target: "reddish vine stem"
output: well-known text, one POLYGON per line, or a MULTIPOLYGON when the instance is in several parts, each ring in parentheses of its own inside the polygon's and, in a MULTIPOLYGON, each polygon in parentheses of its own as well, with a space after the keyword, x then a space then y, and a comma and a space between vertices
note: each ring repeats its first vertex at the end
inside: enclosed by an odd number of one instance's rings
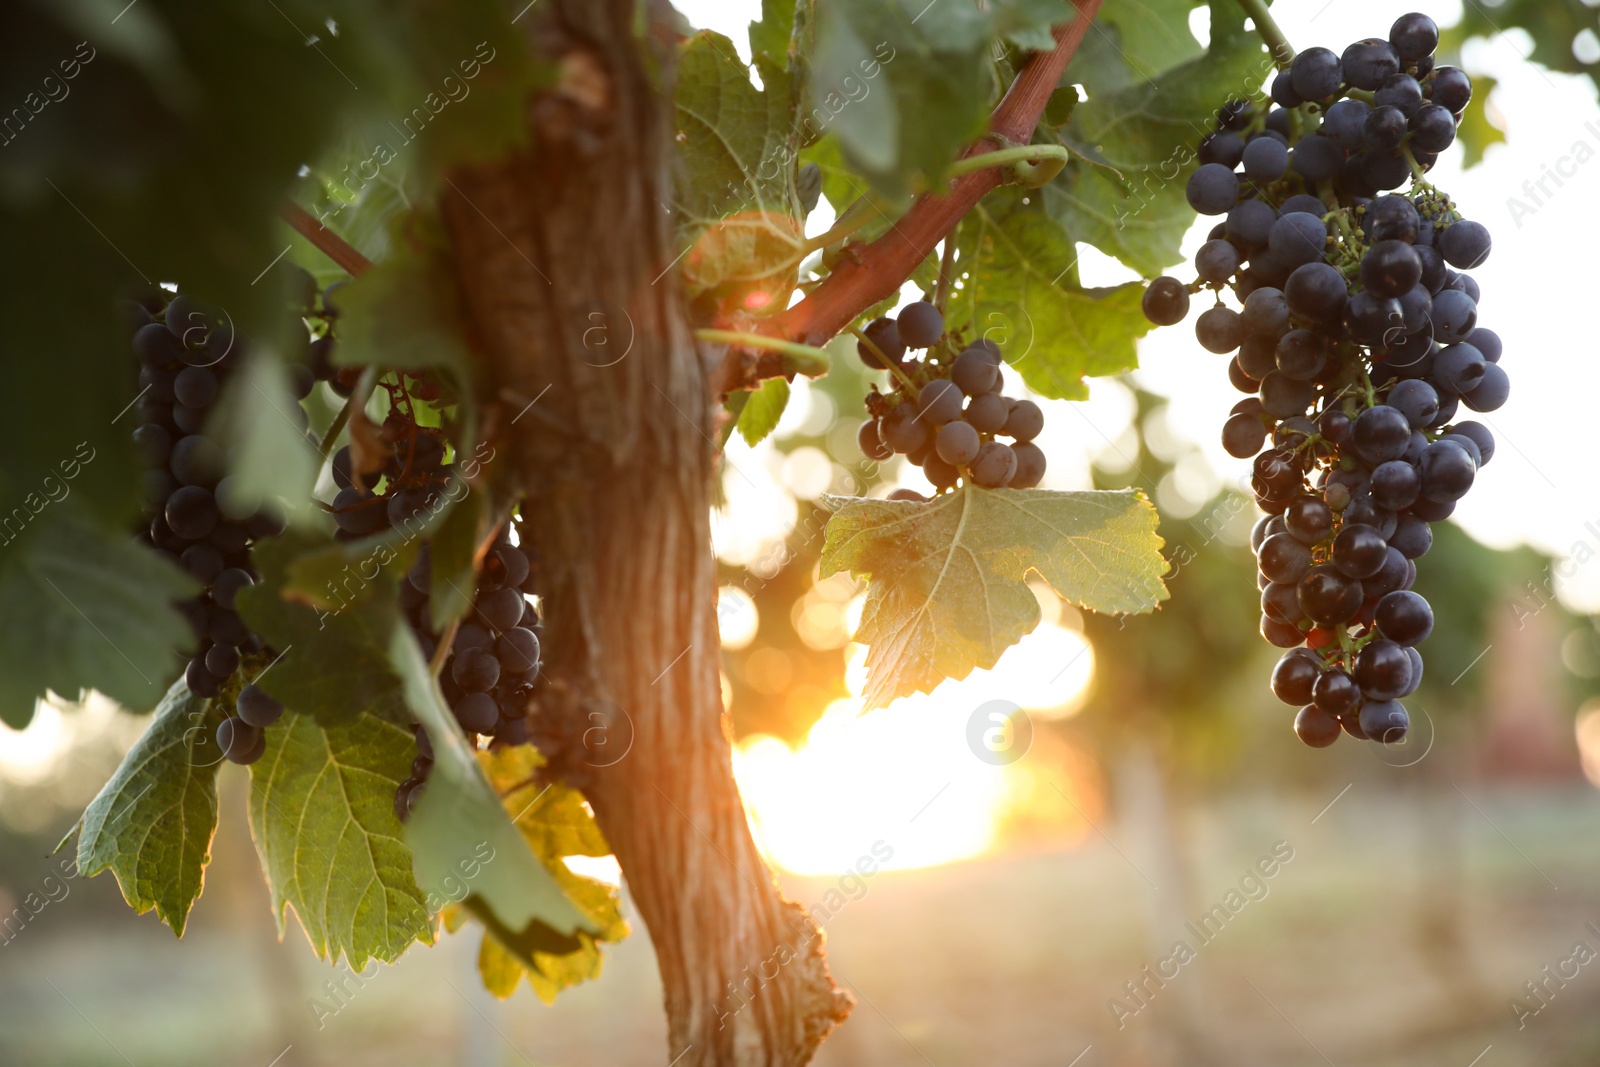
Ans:
MULTIPOLYGON (((814 347, 824 344, 868 307, 892 295, 981 198, 1000 184, 1006 168, 987 168, 955 179, 944 193, 925 192, 882 238, 864 246, 855 246, 812 293, 773 320, 773 333, 814 347)), ((963 151, 964 158, 1009 142, 1028 143, 1050 97, 1101 5, 1101 0, 1073 0, 1078 16, 1053 30, 1056 46, 1052 51, 1038 53, 1029 59, 991 115, 988 134, 963 151)))
POLYGON ((286 199, 280 206, 280 216, 297 232, 352 276, 358 276, 371 268, 373 263, 341 237, 329 229, 296 203, 286 199))

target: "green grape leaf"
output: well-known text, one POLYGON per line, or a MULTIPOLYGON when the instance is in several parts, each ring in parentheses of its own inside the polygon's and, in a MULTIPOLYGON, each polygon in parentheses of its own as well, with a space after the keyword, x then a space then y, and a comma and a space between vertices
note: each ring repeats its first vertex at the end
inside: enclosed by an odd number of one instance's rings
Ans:
MULTIPOLYGON (((125 534, 104 531, 90 512, 70 499, 71 480, 53 483, 63 496, 32 494, 12 514, 0 516, 0 617, 9 621, 0 631, 0 718, 19 730, 31 719, 35 701, 49 690, 73 700, 93 687, 135 711, 151 710, 161 701, 164 688, 181 669, 182 659, 175 650, 190 643, 194 636, 172 603, 199 591, 194 580, 125 534)), ((73 462, 87 465, 95 459, 92 449, 73 462)))
POLYGON ((251 508, 288 502, 292 519, 303 521, 314 511, 311 495, 322 459, 304 428, 304 413, 292 393, 287 370, 273 347, 257 346, 227 386, 211 424, 213 434, 228 451, 230 484, 236 485, 240 504, 251 508))
MULTIPOLYGON (((750 23, 748 37, 752 54, 758 63, 764 66, 772 64, 780 71, 789 68, 789 53, 797 19, 796 0, 762 0, 762 18, 750 23)), ((810 0, 803 0, 809 5, 810 0)))
POLYGON ((835 510, 827 525, 820 565, 822 579, 844 570, 870 583, 857 639, 869 645, 865 702, 870 709, 915 692, 929 692, 946 678, 963 679, 974 667, 991 668, 1004 650, 1038 625, 1041 611, 1025 580, 1036 572, 1064 599, 1102 613, 1144 613, 1167 597, 1156 512, 1143 495, 1129 490, 1072 492, 963 488, 925 503, 855 498, 827 498, 835 510))
MULTIPOLYGON (((1514 28, 1527 32, 1533 46, 1526 59, 1552 70, 1587 75, 1600 87, 1600 63, 1593 60, 1590 50, 1573 48, 1575 39, 1586 30, 1595 30, 1595 15, 1592 6, 1582 0, 1507 0, 1501 3, 1463 5, 1460 22, 1442 29, 1439 50, 1443 57, 1457 53, 1469 37, 1493 38, 1514 28)), ((1474 74, 1474 96, 1479 95, 1479 75, 1474 74)))
POLYGON ((692 37, 681 56, 674 98, 682 176, 675 195, 680 241, 689 246, 679 271, 691 296, 716 291, 719 301, 745 311, 775 310, 785 306, 803 251, 803 215, 796 186, 799 127, 795 121, 795 101, 791 76, 774 63, 762 64, 764 88, 757 90, 726 36, 703 30, 692 37))
POLYGON ((804 116, 807 142, 824 133, 835 133, 851 166, 886 194, 904 193, 918 172, 936 182, 963 147, 982 132, 994 99, 991 50, 1002 39, 1025 49, 1051 48, 1050 26, 1074 18, 1074 8, 1059 0, 998 0, 981 8, 967 3, 927 3, 923 0, 897 0, 868 4, 821 0, 817 9, 816 36, 804 116))
POLYGON ((441 260, 420 252, 392 257, 342 287, 338 295, 340 314, 335 361, 342 366, 368 366, 404 370, 443 370, 459 385, 470 382, 472 362, 466 348, 455 284, 441 260))
POLYGON ((1088 394, 1082 377, 1115 374, 1138 365, 1135 342, 1152 327, 1141 311, 1142 286, 1134 282, 1106 289, 1084 289, 1077 284, 1077 252, 1071 235, 1058 216, 1060 197, 1052 187, 1028 191, 1006 186, 989 194, 968 215, 957 230, 958 252, 957 266, 967 277, 947 307, 947 324, 991 339, 1001 346, 1006 360, 1034 391, 1051 398, 1084 399, 1088 394))
POLYGON ((436 758, 426 786, 405 827, 406 840, 412 848, 418 885, 431 896, 461 903, 503 940, 576 947, 573 936, 580 931, 596 934, 599 928, 571 902, 509 817, 444 700, 411 632, 397 627, 390 644, 391 662, 403 681, 406 703, 428 732, 436 758), (486 849, 491 857, 461 893, 462 864, 481 854, 486 849))
POLYGON ((1457 138, 1462 146, 1462 166, 1469 169, 1481 162, 1485 151, 1491 144, 1506 144, 1505 129, 1491 117, 1488 106, 1488 97, 1498 83, 1496 79, 1484 74, 1472 75, 1473 86, 1472 96, 1463 112, 1457 130, 1457 138))
POLYGON ((450 511, 430 543, 430 581, 428 610, 434 629, 441 632, 452 622, 462 617, 471 607, 476 588, 475 553, 485 534, 485 505, 481 494, 469 493, 450 511))
POLYGON ((1121 58, 1135 75, 1118 88, 1106 89, 1091 81, 1088 99, 1074 110, 1071 122, 1060 131, 1068 147, 1112 166, 1121 176, 1075 158, 1049 186, 1057 198, 1050 211, 1075 240, 1088 242, 1143 275, 1152 276, 1182 259, 1180 244, 1194 217, 1183 192, 1198 140, 1212 127, 1216 110, 1225 100, 1255 94, 1273 67, 1257 35, 1244 29, 1244 14, 1235 2, 1213 2, 1211 42, 1203 54, 1188 33, 1182 14, 1172 10, 1150 11, 1138 3, 1107 4, 1107 11, 1118 18, 1124 43, 1138 45, 1121 58), (1174 34, 1188 44, 1173 45, 1174 34))
POLYGON ((279 659, 258 678, 256 683, 291 710, 316 717, 323 724, 348 722, 364 709, 394 704, 400 688, 387 654, 392 631, 402 626, 396 605, 395 583, 390 569, 400 558, 401 548, 384 541, 354 543, 342 547, 363 553, 334 571, 332 566, 342 558, 328 537, 291 527, 283 536, 259 543, 252 554, 263 580, 240 592, 237 599, 241 616, 268 645, 279 650, 279 659), (306 591, 315 576, 324 579, 321 590, 306 591), (307 570, 293 577, 293 567, 305 564, 307 570))
POLYGON ((371 957, 391 963, 412 943, 434 941, 434 922, 413 874, 411 859, 394 806, 395 788, 409 775, 416 745, 398 710, 373 707, 344 724, 323 727, 311 716, 289 712, 265 732, 267 751, 250 767, 252 786, 248 815, 282 935, 287 907, 292 907, 318 957, 335 962, 342 955, 352 970, 360 971, 371 957))
POLYGON ((754 446, 773 432, 786 409, 790 396, 789 382, 780 376, 764 381, 759 389, 751 391, 748 400, 739 412, 737 422, 739 433, 748 445, 754 446))
POLYGON ((78 825, 77 871, 86 877, 111 869, 127 902, 141 914, 153 909, 181 937, 189 910, 201 892, 210 846, 219 820, 215 780, 221 757, 212 733, 224 714, 209 701, 192 695, 181 679, 168 690, 149 726, 87 808, 78 825))
POLYGON ((526 841, 572 902, 599 932, 575 934, 576 947, 553 951, 522 943, 510 948, 493 930, 485 933, 480 949, 479 968, 486 988, 502 999, 511 995, 524 975, 540 999, 549 1004, 562 989, 600 975, 602 960, 600 943, 620 941, 630 932, 620 910, 620 893, 615 887, 575 873, 561 861, 567 856, 603 856, 611 853, 590 809, 578 791, 555 783, 542 786, 535 780, 545 761, 533 747, 519 747, 478 754, 485 772, 526 841))

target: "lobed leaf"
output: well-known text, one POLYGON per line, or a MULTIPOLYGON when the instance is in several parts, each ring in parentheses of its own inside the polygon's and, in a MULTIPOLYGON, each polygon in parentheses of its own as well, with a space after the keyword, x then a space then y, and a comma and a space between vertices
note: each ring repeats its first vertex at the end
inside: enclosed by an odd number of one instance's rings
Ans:
POLYGON ((360 971, 372 957, 390 963, 415 941, 434 941, 433 920, 412 871, 411 855, 393 805, 395 789, 409 774, 416 743, 396 708, 369 707, 347 724, 321 726, 313 716, 289 712, 266 732, 267 750, 251 768, 250 822, 282 935, 286 909, 292 907, 317 956, 335 962, 342 954, 352 970, 360 971))
POLYGON ((137 712, 151 709, 163 700, 163 689, 181 669, 182 659, 176 650, 193 642, 194 635, 171 603, 198 591, 194 580, 123 533, 105 530, 98 517, 68 497, 56 502, 41 499, 37 512, 23 508, 0 518, 0 615, 9 622, 0 631, 0 719, 19 730, 31 720, 36 699, 51 690, 73 700, 92 687, 137 712))
POLYGON ((1037 572, 1062 597, 1094 611, 1109 613, 1149 612, 1168 595, 1160 576, 1165 572, 1155 510, 1141 494, 1129 490, 1069 492, 964 487, 926 503, 854 498, 828 498, 836 509, 827 526, 820 565, 822 578, 843 571, 871 582, 857 638, 868 645, 866 706, 877 707, 914 692, 929 692, 946 678, 963 679, 974 667, 991 668, 1004 650, 1038 625, 1040 609, 1025 580, 1037 572))
POLYGON ((208 700, 192 695, 181 679, 167 691, 147 729, 85 811, 78 825, 77 870, 86 877, 111 869, 127 902, 140 914, 153 909, 181 937, 190 908, 201 893, 210 845, 218 825, 218 804, 215 780, 221 757, 212 733, 224 714, 208 700))

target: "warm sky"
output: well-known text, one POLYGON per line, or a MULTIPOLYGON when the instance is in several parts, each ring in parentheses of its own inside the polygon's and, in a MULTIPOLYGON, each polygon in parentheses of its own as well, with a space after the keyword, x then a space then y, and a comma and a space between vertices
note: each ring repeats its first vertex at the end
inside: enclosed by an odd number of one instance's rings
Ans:
MULTIPOLYGON (((1562 565, 1564 598, 1581 610, 1600 611, 1600 476, 1588 469, 1591 398, 1600 397, 1600 361, 1577 308, 1600 300, 1593 278, 1571 271, 1574 258, 1589 253, 1600 234, 1600 112, 1589 80, 1549 73, 1524 62, 1531 42, 1518 30, 1469 47, 1463 65, 1500 80, 1489 101, 1509 141, 1491 148, 1480 165, 1463 174, 1456 149, 1444 156, 1431 177, 1470 215, 1491 228, 1496 248, 1487 265, 1472 272, 1484 291, 1479 322, 1502 335, 1514 390, 1507 406, 1485 417, 1500 442, 1495 458, 1456 513, 1462 524, 1479 538, 1498 547, 1523 542, 1589 562, 1562 565), (1549 178, 1537 206, 1522 189, 1557 167, 1572 173, 1558 186, 1549 178), (1508 198, 1515 196, 1531 210, 1513 213, 1508 198)), ((1226 381, 1226 361, 1199 348, 1187 323, 1154 333, 1141 344, 1141 377, 1151 389, 1172 397, 1171 420, 1175 434, 1200 443, 1211 469, 1189 472, 1195 489, 1248 477, 1248 463, 1226 456, 1217 440, 1221 424, 1238 395, 1226 381)), ((1053 463, 1047 485, 1068 489, 1086 484, 1086 458, 1127 431, 1127 394, 1113 385, 1099 388, 1089 404, 1050 403, 1045 443, 1053 463)), ((1361 37, 1386 35, 1389 24, 1409 5, 1371 0, 1280 0, 1272 9, 1287 37, 1298 49, 1321 43, 1336 50, 1361 37)), ((746 24, 759 10, 758 0, 679 0, 678 6, 695 25, 726 33, 747 56, 746 24)), ((1083 259, 1086 284, 1110 284, 1132 277, 1126 269, 1089 249, 1083 259)), ((1441 25, 1459 19, 1459 2, 1428 5, 1441 25)), ((1193 230, 1185 249, 1192 254, 1208 225, 1193 230)), ((811 230, 827 225, 814 215, 811 230)))

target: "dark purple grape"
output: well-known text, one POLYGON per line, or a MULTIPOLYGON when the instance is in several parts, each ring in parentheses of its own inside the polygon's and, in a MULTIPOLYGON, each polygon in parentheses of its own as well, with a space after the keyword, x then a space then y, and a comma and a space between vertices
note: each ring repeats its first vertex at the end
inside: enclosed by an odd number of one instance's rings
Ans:
POLYGON ((238 696, 236 708, 238 716, 247 723, 256 727, 264 728, 272 725, 281 718, 284 708, 282 704, 267 694, 252 682, 241 689, 238 696))
POLYGON ((880 351, 889 361, 898 362, 905 356, 906 345, 902 341, 895 320, 883 317, 874 320, 862 330, 867 341, 857 340, 857 353, 863 364, 872 369, 886 369, 887 365, 879 355, 880 351), (874 352, 867 342, 876 347, 878 351, 874 352))
POLYGON ((1409 728, 1409 717, 1404 707, 1395 699, 1368 701, 1360 711, 1360 727, 1367 737, 1382 744, 1396 744, 1403 740, 1409 728))
POLYGON ((1280 701, 1292 705, 1304 705, 1311 701, 1312 688, 1321 672, 1321 666, 1316 654, 1308 649, 1293 649, 1280 658, 1272 673, 1270 683, 1273 693, 1280 701))
POLYGON ((1335 668, 1323 672, 1314 682, 1312 699, 1318 708, 1328 714, 1342 719, 1358 708, 1362 700, 1360 689, 1345 670, 1335 668))
POLYGON ((1379 573, 1386 561, 1389 549, 1387 543, 1378 531, 1370 526, 1346 522, 1334 540, 1332 548, 1331 562, 1340 572, 1353 579, 1368 579, 1379 573))
POLYGON ((1291 585, 1297 584, 1310 568, 1313 561, 1311 551, 1305 544, 1287 533, 1283 533, 1264 538, 1259 547, 1259 564, 1261 572, 1273 582, 1291 585))
POLYGON ((1399 590, 1387 594, 1379 600, 1374 613, 1375 624, 1384 637, 1403 646, 1413 646, 1422 642, 1432 633, 1434 617, 1429 604, 1421 595, 1408 590, 1399 590))
POLYGON ((1298 584, 1299 605, 1303 614, 1319 624, 1330 625, 1343 624, 1355 617, 1361 606, 1363 595, 1361 583, 1345 575, 1331 564, 1321 564, 1311 568, 1298 584))
POLYGON ((1307 704, 1297 713, 1294 723, 1294 729, 1297 736, 1304 744, 1314 748, 1324 748, 1334 743, 1343 731, 1339 720, 1313 704, 1307 704))
POLYGON ((936 306, 927 301, 915 301, 901 309, 896 318, 896 323, 901 340, 907 348, 916 349, 930 348, 938 343, 944 332, 944 318, 936 306))

